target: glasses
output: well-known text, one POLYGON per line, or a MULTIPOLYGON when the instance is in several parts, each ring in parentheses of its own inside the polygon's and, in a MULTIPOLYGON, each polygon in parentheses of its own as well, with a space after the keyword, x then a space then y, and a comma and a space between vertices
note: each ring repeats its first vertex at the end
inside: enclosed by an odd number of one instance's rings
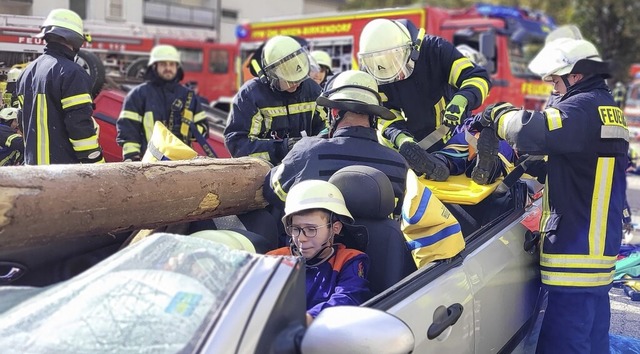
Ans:
POLYGON ((312 238, 316 236, 317 236, 318 230, 319 228, 326 227, 330 225, 332 225, 332 223, 328 223, 324 225, 312 226, 299 227, 295 226, 287 226, 286 230, 287 234, 293 237, 299 237, 302 232, 306 237, 312 238))

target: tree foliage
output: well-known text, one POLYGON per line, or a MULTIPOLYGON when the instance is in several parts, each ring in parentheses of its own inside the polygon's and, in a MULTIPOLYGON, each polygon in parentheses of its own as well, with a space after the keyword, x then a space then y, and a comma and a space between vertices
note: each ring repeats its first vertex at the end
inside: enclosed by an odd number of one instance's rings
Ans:
MULTIPOLYGON (((634 0, 487 0, 486 3, 523 7, 542 11, 554 18, 558 25, 572 23, 577 24, 586 40, 592 41, 598 48, 603 58, 610 61, 612 65, 614 80, 628 81, 628 67, 635 62, 640 62, 640 41, 637 37, 640 32, 640 1, 634 0)), ((408 6, 434 6, 452 8, 459 8, 471 6, 478 2, 470 0, 433 0, 425 1, 405 0, 347 0, 343 9, 369 9, 408 6)))

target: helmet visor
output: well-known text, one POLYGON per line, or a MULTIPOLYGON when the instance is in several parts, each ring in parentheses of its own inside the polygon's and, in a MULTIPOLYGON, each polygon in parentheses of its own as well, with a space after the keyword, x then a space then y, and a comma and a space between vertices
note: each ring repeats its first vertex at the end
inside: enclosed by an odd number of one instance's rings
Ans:
POLYGON ((300 49, 291 54, 284 57, 265 67, 264 69, 266 76, 274 83, 278 82, 275 86, 281 90, 286 90, 297 85, 309 77, 310 67, 310 62, 308 54, 304 48, 300 48, 300 49))
POLYGON ((405 79, 411 74, 413 67, 408 65, 411 47, 408 44, 403 46, 370 53, 359 53, 358 55, 361 68, 373 76, 379 84, 385 84, 405 79))

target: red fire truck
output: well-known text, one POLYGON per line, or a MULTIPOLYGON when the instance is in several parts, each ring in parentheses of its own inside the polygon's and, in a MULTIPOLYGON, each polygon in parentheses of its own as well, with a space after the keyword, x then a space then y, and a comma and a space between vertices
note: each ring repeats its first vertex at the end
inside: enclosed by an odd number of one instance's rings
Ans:
MULTIPOLYGON (((263 41, 275 35, 291 35, 303 37, 309 42, 310 49, 326 50, 332 57, 334 73, 357 67, 357 57, 359 36, 364 26, 374 18, 407 19, 419 28, 424 28, 427 33, 445 38, 457 46, 465 44, 477 50, 485 56, 488 63, 486 67, 491 74, 493 87, 485 103, 508 101, 516 105, 531 109, 539 109, 544 105, 552 88, 528 70, 528 64, 542 47, 547 33, 555 26, 552 19, 541 13, 514 7, 480 4, 464 9, 448 9, 433 7, 417 7, 348 12, 326 15, 314 15, 309 17, 287 18, 243 24, 236 29, 242 58, 246 60, 263 41)), ((243 70, 243 80, 247 80, 249 75, 248 70, 243 70)))

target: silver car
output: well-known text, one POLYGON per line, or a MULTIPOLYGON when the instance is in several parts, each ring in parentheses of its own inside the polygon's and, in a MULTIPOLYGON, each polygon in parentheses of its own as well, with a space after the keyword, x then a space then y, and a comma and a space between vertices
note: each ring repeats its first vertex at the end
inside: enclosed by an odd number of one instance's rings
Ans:
POLYGON ((308 328, 305 324, 305 300, 304 261, 298 258, 266 256, 231 250, 222 245, 196 238, 166 234, 155 235, 122 250, 74 278, 45 288, 25 287, 0 287, 0 345, 5 353, 185 353, 496 353, 522 351, 540 310, 541 296, 536 241, 525 225, 540 214, 540 201, 529 198, 467 237, 464 253, 452 259, 430 263, 378 294, 360 307, 335 307, 324 310, 308 328))

